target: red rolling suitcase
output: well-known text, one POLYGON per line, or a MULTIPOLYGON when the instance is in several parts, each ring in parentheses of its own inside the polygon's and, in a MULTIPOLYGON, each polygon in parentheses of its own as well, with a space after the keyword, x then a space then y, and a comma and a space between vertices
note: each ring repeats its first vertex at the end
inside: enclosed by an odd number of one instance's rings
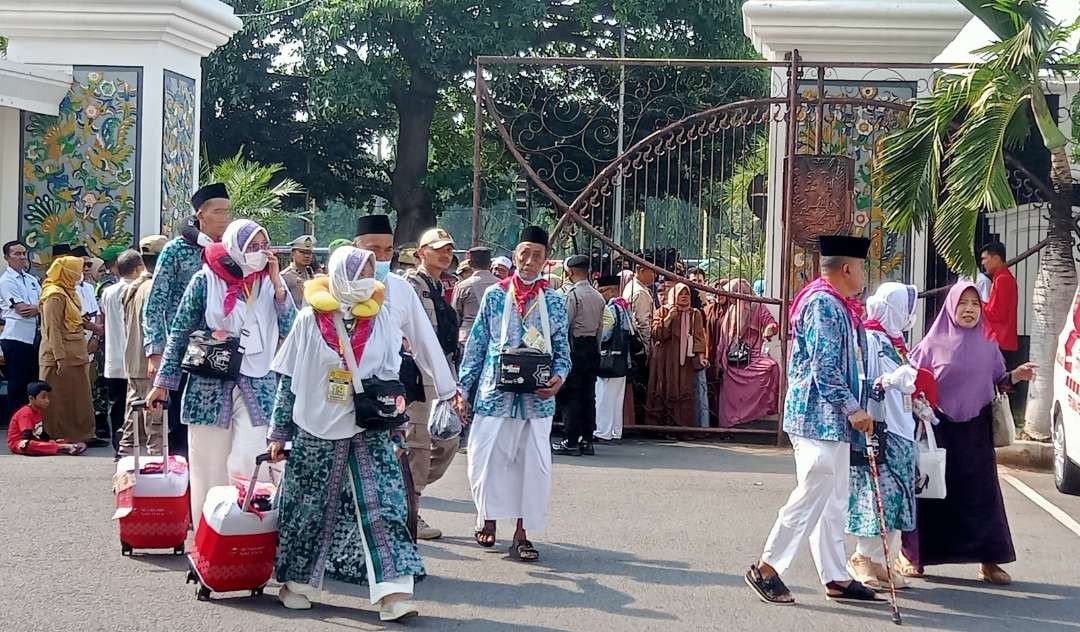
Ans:
POLYGON ((118 523, 122 554, 131 555, 135 549, 172 549, 176 555, 183 554, 190 525, 190 509, 188 464, 183 456, 169 455, 167 431, 163 435, 163 456, 141 456, 140 427, 146 418, 146 400, 132 401, 132 409, 141 417, 134 430, 134 455, 121 458, 118 462, 113 481, 116 507, 113 517, 118 523))
POLYGON ((209 491, 200 516, 193 548, 188 556, 190 569, 187 576, 188 583, 198 583, 197 598, 201 601, 208 601, 212 593, 250 591, 253 596, 260 595, 273 574, 278 534, 277 526, 278 514, 277 503, 281 487, 258 482, 260 468, 269 458, 268 454, 257 456, 254 474, 245 490, 235 485, 214 487, 209 491))

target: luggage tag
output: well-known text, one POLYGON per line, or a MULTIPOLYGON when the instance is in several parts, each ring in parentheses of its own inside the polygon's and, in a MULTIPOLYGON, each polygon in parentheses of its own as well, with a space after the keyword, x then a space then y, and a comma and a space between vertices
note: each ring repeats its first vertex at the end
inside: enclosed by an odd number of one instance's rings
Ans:
POLYGON ((348 369, 331 369, 328 374, 328 381, 327 402, 344 404, 349 402, 351 384, 351 373, 348 369))
POLYGON ((527 346, 535 350, 543 350, 543 336, 539 330, 534 326, 530 326, 522 337, 522 342, 527 346))
POLYGON ((913 411, 913 399, 911 394, 903 394, 903 410, 909 413, 913 411))

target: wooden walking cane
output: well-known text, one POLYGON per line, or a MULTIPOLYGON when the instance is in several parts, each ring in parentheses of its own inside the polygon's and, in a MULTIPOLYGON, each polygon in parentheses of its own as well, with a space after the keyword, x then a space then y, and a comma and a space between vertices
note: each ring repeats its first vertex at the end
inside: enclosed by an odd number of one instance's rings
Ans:
POLYGON ((888 578, 891 598, 892 618, 893 624, 902 625, 901 615, 898 607, 896 591, 890 559, 887 530, 880 484, 879 473, 877 461, 878 446, 872 432, 866 434, 866 454, 870 467, 874 490, 875 501, 879 526, 879 530, 882 541, 885 560, 886 573, 888 578))

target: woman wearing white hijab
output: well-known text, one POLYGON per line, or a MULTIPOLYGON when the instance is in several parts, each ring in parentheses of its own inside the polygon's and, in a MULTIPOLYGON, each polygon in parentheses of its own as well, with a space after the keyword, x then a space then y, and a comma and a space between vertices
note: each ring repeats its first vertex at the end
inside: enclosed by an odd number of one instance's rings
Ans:
MULTIPOLYGON (((374 279, 374 255, 369 251, 343 245, 330 256, 327 277, 318 277, 304 283, 305 305, 271 366, 280 377, 269 444, 272 460, 281 460, 286 441, 292 442, 279 505, 279 541, 275 577, 283 584, 278 598, 289 609, 308 609, 327 578, 354 584, 368 583, 371 603, 380 606, 381 621, 399 620, 419 613, 409 600, 415 578, 424 575, 424 566, 407 527, 406 483, 388 430, 367 430, 357 425, 353 396, 359 379, 367 393, 373 378, 396 383, 400 366, 401 326, 384 303, 385 287, 374 279)), ((406 407, 402 396, 396 412, 401 416, 406 407)))
MULTIPOLYGON (((867 337, 866 378, 874 386, 866 408, 876 422, 885 422, 884 445, 879 458, 879 481, 891 559, 885 560, 873 483, 868 465, 852 465, 850 471, 850 490, 847 532, 857 537, 857 549, 848 562, 848 569, 854 579, 871 588, 882 589, 888 580, 886 564, 894 562, 899 553, 901 532, 915 529, 916 424, 913 414, 912 395, 915 391, 916 370, 909 365, 904 333, 912 328, 915 321, 917 292, 914 286, 889 282, 881 285, 867 301, 867 319, 864 324, 867 337)), ((897 588, 907 587, 899 572, 893 571, 892 578, 897 588)))
POLYGON ((237 379, 231 380, 189 373, 182 397, 181 420, 188 428, 192 516, 198 521, 209 488, 230 484, 231 477, 251 476, 256 456, 265 450, 265 438, 273 405, 277 379, 269 370, 279 339, 287 334, 297 313, 270 249, 268 234, 259 224, 242 218, 229 224, 220 242, 211 244, 203 250, 204 265, 189 282, 172 323, 160 367, 147 400, 157 407, 167 398, 167 391, 179 388, 182 362, 193 331, 211 332, 214 338, 239 338, 244 355, 237 379))

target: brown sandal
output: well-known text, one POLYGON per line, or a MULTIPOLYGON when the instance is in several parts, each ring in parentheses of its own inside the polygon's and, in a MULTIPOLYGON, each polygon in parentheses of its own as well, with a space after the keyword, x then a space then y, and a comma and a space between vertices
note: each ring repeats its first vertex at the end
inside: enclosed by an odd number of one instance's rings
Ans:
POLYGON ((978 579, 993 585, 1004 586, 1011 584, 1011 576, 1003 569, 996 565, 988 565, 992 567, 987 571, 985 566, 980 566, 978 574, 978 579))
POLYGON ((474 538, 481 547, 490 548, 494 546, 496 542, 496 533, 494 529, 489 529, 487 526, 482 529, 476 530, 474 532, 474 538))
POLYGON ((509 549, 509 557, 512 560, 528 563, 538 562, 539 558, 539 552, 533 546, 529 540, 524 539, 522 540, 514 540, 509 549))

